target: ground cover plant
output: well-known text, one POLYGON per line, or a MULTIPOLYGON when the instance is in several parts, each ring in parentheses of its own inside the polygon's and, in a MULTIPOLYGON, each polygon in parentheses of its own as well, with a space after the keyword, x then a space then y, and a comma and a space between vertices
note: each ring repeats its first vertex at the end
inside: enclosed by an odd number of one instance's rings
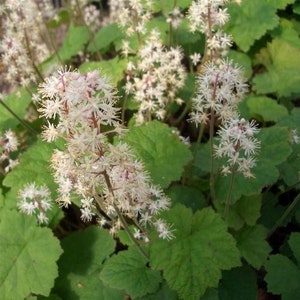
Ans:
POLYGON ((137 299, 174 299, 233 300, 272 299, 297 300, 300 292, 300 208, 299 204, 300 146, 300 0, 176 0, 172 1, 156 0, 97 1, 77 0, 63 1, 5 0, 1 5, 1 20, 0 175, 0 299, 65 299, 102 300, 137 299))

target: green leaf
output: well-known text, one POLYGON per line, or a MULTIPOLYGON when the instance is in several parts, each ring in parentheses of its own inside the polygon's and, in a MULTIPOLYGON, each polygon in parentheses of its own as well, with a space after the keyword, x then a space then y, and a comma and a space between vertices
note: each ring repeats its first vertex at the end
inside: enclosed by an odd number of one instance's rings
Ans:
POLYGON ((96 52, 96 51, 104 49, 117 40, 121 40, 124 36, 124 35, 116 23, 112 23, 102 28, 96 33, 96 34, 93 42, 89 45, 88 50, 92 52, 96 52))
POLYGON ((62 60, 69 60, 72 56, 77 55, 80 51, 84 49, 85 44, 88 42, 89 38, 89 33, 86 27, 87 26, 75 26, 75 25, 71 23, 69 27, 67 35, 65 37, 62 45, 58 52, 59 55, 62 60))
POLYGON ((193 215, 191 210, 181 205, 178 205, 161 215, 168 223, 173 224, 176 238, 170 241, 162 240, 154 240, 150 246, 150 262, 153 267, 163 271, 163 275, 172 289, 176 290, 181 298, 188 299, 197 299, 204 294, 207 288, 217 286, 220 279, 222 270, 227 270, 240 265, 240 255, 233 238, 227 231, 226 225, 222 218, 210 208, 205 208, 197 212, 193 215))
MULTIPOLYGON (((156 12, 162 11, 166 14, 167 14, 172 11, 174 7, 174 3, 171 1, 166 1, 157 0, 153 1, 153 11, 156 12)), ((179 0, 177 1, 176 2, 176 6, 182 8, 188 8, 192 1, 193 0, 179 0)))
POLYGON ((228 7, 228 11, 231 17, 226 27, 227 29, 226 31, 232 35, 235 42, 242 50, 246 52, 253 45, 255 41, 262 37, 267 31, 272 29, 279 24, 279 19, 276 13, 276 8, 272 4, 265 1, 257 0, 243 0, 240 5, 233 3, 228 7))
POLYGON ((173 204, 179 203, 184 205, 187 207, 192 208, 194 212, 195 211, 202 208, 206 206, 206 202, 203 194, 197 189, 191 187, 180 185, 173 185, 168 189, 166 193, 171 199, 173 204))
POLYGON ((0 299, 23 299, 31 293, 48 296, 58 274, 56 262, 62 252, 58 241, 53 235, 52 231, 45 227, 42 228, 37 226, 35 220, 27 216, 21 214, 15 211, 7 211, 2 215, 2 219, 0 225, 0 251, 1 255, 0 266, 0 299))
POLYGON ((251 58, 247 55, 241 52, 233 50, 230 50, 227 56, 228 56, 228 58, 232 60, 238 65, 242 67, 241 70, 246 79, 249 79, 252 75, 253 70, 252 69, 252 63, 251 58))
POLYGON ((180 179, 184 166, 193 158, 187 145, 183 144, 176 135, 172 133, 172 128, 168 127, 167 125, 157 121, 154 121, 142 126, 132 128, 125 137, 124 141, 128 143, 134 150, 139 158, 143 160, 146 168, 149 172, 154 183, 160 185, 164 188, 168 186, 172 181, 180 179))
MULTIPOLYGON (((256 178, 246 179, 242 175, 238 174, 235 178, 234 186, 232 196, 232 204, 243 195, 259 194, 262 188, 275 183, 279 177, 278 165, 287 159, 291 152, 291 149, 289 143, 289 132, 286 128, 274 126, 267 128, 262 128, 257 135, 258 140, 261 142, 261 147, 257 156, 257 165, 253 168, 253 172, 256 178)), ((219 176, 215 184, 217 201, 224 202, 229 186, 230 176, 219 176)))
POLYGON ((159 299, 164 300, 162 299, 171 300, 178 300, 178 298, 177 293, 169 288, 165 280, 161 284, 159 289, 154 293, 146 295, 145 296, 136 298, 136 300, 157 300, 159 299))
POLYGON ((295 232, 291 233, 291 234, 288 242, 291 249, 295 258, 296 258, 298 265, 299 268, 300 266, 300 246, 299 248, 300 242, 300 233, 296 232, 295 232))
POLYGON ((220 300, 252 300, 257 299, 257 291, 256 276, 254 272, 251 268, 247 266, 236 268, 228 271, 224 271, 222 277, 222 281, 219 288, 219 292, 220 300))
POLYGON ((293 12, 296 14, 300 15, 300 3, 298 3, 296 2, 293 6, 293 12))
POLYGON ((270 121, 276 122, 282 118, 283 117, 288 115, 288 113, 287 109, 283 106, 279 104, 274 100, 270 98, 262 96, 255 96, 253 95, 248 97, 243 101, 243 105, 246 105, 248 109, 248 112, 246 116, 248 119, 255 118, 255 119, 267 122, 270 121))
POLYGON ((267 0, 267 2, 271 4, 277 9, 282 9, 286 8, 287 5, 290 4, 294 3, 296 1, 294 0, 267 0))
POLYGON ((125 70, 127 65, 127 61, 124 59, 120 59, 116 56, 115 58, 108 60, 97 62, 86 62, 82 64, 79 68, 79 71, 83 73, 86 72, 94 70, 101 70, 101 73, 109 78, 112 83, 116 85, 122 78, 123 80, 124 72, 125 70))
POLYGON ((147 259, 141 255, 141 254, 134 246, 125 251, 122 251, 108 260, 105 265, 100 275, 101 280, 107 285, 114 288, 119 289, 124 289, 130 296, 134 298, 143 296, 149 293, 152 293, 157 290, 162 279, 159 272, 153 270, 147 266, 147 259))
POLYGON ((245 227, 237 233, 236 238, 237 242, 237 246, 240 250, 241 254, 250 265, 257 269, 258 269, 263 265, 267 258, 271 250, 271 248, 266 241, 267 233, 267 229, 261 225, 257 225, 252 227, 245 227))
MULTIPOLYGON (((16 208, 16 202, 17 204, 19 190, 23 188, 26 184, 35 182, 38 185, 46 185, 51 190, 53 199, 56 199, 56 185, 51 175, 50 160, 52 152, 56 145, 47 143, 40 140, 38 140, 33 144, 20 156, 20 162, 11 172, 7 174, 2 183, 7 187, 12 188, 5 198, 5 204, 11 208, 16 208)), ((58 222, 63 216, 61 209, 55 204, 49 213, 50 226, 57 224, 58 222)))
POLYGON ((71 300, 75 299, 86 300, 94 300, 98 299, 109 300, 118 300, 123 298, 124 294, 118 291, 103 285, 99 277, 100 272, 102 268, 104 260, 108 258, 114 251, 115 247, 115 243, 112 237, 107 232, 100 228, 95 226, 91 226, 84 230, 76 232, 71 234, 61 241, 64 252, 58 263, 59 269, 59 277, 56 282, 54 290, 56 294, 60 296, 65 300, 71 300))
MULTIPOLYGON (((227 220, 228 226, 237 230, 241 228, 246 224, 251 226, 255 225, 257 220, 260 216, 260 211, 262 199, 261 200, 261 195, 252 195, 248 196, 242 196, 236 203, 231 206, 229 211, 227 220)), ((222 215, 225 209, 225 204, 219 202, 215 202, 216 208, 222 215)))
POLYGON ((266 280, 268 286, 268 290, 274 294, 282 294, 282 300, 298 300, 300 292, 300 280, 299 282, 300 274, 300 269, 289 259, 287 257, 280 254, 270 256, 270 259, 266 262, 265 267, 267 273, 265 277, 265 282, 266 280))
MULTIPOLYGON (((18 92, 12 93, 2 100, 19 118, 23 119, 26 113, 26 110, 28 106, 31 101, 31 96, 25 89, 21 88, 16 91, 18 92)), ((0 126, 1 130, 5 130, 10 128, 13 129, 17 127, 20 123, 3 105, 0 105, 0 126)))
POLYGON ((277 93, 280 97, 285 96, 289 96, 295 93, 300 93, 300 88, 299 84, 300 78, 300 51, 299 47, 294 47, 288 43, 283 40, 279 39, 275 39, 270 43, 268 43, 267 48, 268 53, 270 56, 270 62, 263 59, 263 63, 268 71, 264 73, 256 75, 253 80, 254 85, 254 89, 259 93, 264 94, 273 93, 277 93))
POLYGON ((300 47, 300 40, 299 35, 296 28, 295 29, 294 23, 286 19, 280 19, 280 26, 277 27, 272 33, 273 38, 279 38, 285 41, 294 47, 300 47))
MULTIPOLYGON (((293 151, 291 155, 279 166, 281 176, 288 186, 296 185, 299 181, 300 167, 300 158, 299 154, 300 150, 300 144, 293 143, 291 146, 293 151)), ((300 108, 294 108, 291 112, 291 114, 281 119, 278 124, 279 125, 288 127, 290 136, 290 142, 293 138, 293 130, 296 130, 297 135, 300 136, 300 108)))

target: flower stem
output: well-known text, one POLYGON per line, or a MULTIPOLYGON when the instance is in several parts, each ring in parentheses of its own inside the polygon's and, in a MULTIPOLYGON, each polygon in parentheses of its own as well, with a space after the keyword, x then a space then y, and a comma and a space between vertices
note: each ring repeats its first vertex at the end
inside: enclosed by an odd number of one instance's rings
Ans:
POLYGON ((32 133, 37 134, 39 133, 33 129, 30 125, 25 122, 10 109, 3 101, 3 100, 0 99, 0 104, 10 113, 25 127, 31 131, 32 133))
POLYGON ((213 109, 211 112, 210 128, 209 131, 210 139, 209 144, 210 142, 210 184, 209 182, 210 188, 210 193, 212 201, 210 202, 214 202, 215 198, 215 192, 214 188, 215 184, 214 163, 214 151, 213 147, 214 145, 213 140, 214 132, 215 114, 213 109))
POLYGON ((230 204, 232 196, 232 194, 234 183, 235 174, 236 174, 234 166, 233 165, 232 170, 230 180, 229 186, 225 202, 225 207, 223 215, 223 217, 226 221, 227 220, 229 211, 230 204))
POLYGON ((288 207, 282 215, 277 221, 268 234, 268 238, 273 234, 278 227, 280 227, 283 222, 290 213, 295 207, 298 202, 299 202, 300 198, 300 192, 295 198, 291 204, 288 207))

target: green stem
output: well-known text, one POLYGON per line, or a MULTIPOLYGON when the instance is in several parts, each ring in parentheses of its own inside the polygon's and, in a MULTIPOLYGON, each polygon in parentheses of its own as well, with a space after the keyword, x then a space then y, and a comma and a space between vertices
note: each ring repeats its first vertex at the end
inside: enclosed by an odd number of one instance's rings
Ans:
POLYGON ((33 129, 30 125, 25 122, 10 109, 0 98, 0 104, 10 113, 25 127, 29 130, 34 134, 38 134, 38 132, 33 129))
POLYGON ((214 145, 213 140, 214 132, 215 114, 213 108, 211 111, 210 130, 209 128, 210 142, 209 140, 210 146, 210 187, 210 193, 212 201, 211 202, 213 203, 215 199, 215 192, 214 188, 215 184, 214 163, 214 151, 213 147, 214 145))
POLYGON ((278 220, 268 234, 268 237, 270 237, 275 231, 278 227, 280 227, 283 222, 290 213, 295 207, 298 202, 299 202, 300 198, 300 194, 298 194, 293 201, 288 207, 281 217, 278 220))
POLYGON ((97 48, 97 45, 95 41, 95 35, 94 33, 86 22, 84 18, 84 15, 81 8, 80 4, 78 0, 74 0, 76 1, 76 5, 80 15, 80 17, 82 21, 87 29, 92 42, 94 47, 95 47, 96 53, 95 51, 98 60, 101 61, 103 60, 102 56, 100 52, 97 48))
POLYGON ((174 126, 178 125, 180 123, 187 113, 189 109, 188 106, 185 106, 183 110, 179 116, 173 123, 174 126))
POLYGON ((223 217, 226 221, 227 220, 229 211, 230 203, 231 201, 233 188, 234 184, 234 180, 236 172, 235 173, 235 168, 233 165, 231 172, 231 174, 229 186, 225 202, 225 207, 223 215, 223 217))
POLYGON ((24 33, 26 45, 27 50, 32 64, 32 66, 35 71, 37 75, 43 83, 44 79, 43 76, 36 65, 34 61, 30 47, 29 39, 27 33, 26 29, 24 29, 24 33))

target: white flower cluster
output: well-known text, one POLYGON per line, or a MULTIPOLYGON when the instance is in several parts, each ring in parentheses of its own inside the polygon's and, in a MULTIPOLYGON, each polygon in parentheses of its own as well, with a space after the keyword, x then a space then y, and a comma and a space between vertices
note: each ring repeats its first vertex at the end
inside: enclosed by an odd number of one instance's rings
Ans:
POLYGON ((134 100, 140 103, 137 115, 137 125, 146 121, 150 121, 153 116, 158 119, 164 119, 166 113, 166 109, 169 104, 175 101, 179 104, 183 102, 180 98, 176 98, 176 94, 179 89, 183 87, 186 77, 186 72, 181 62, 183 57, 182 51, 178 48, 172 48, 168 49, 164 46, 159 38, 159 34, 157 31, 153 30, 150 36, 146 41, 146 44, 138 51, 138 61, 136 65, 130 61, 127 68, 127 82, 125 88, 127 94, 133 94, 134 100))
POLYGON ((39 224, 48 224, 49 220, 46 213, 52 206, 52 202, 51 195, 49 189, 45 186, 38 186, 34 183, 30 183, 25 186, 21 191, 20 189, 19 196, 20 200, 17 205, 20 211, 28 215, 35 215, 37 218, 39 224))
POLYGON ((215 156, 221 158, 226 158, 227 160, 226 164, 223 165, 222 172, 225 175, 229 174, 236 171, 242 173, 246 178, 250 178, 254 177, 251 170, 255 165, 255 155, 260 146, 260 142, 253 136, 258 132, 258 129, 253 121, 251 122, 244 119, 232 118, 234 119, 228 119, 223 126, 219 129, 218 134, 219 145, 215 145, 215 156))
POLYGON ((206 40, 208 51, 209 56, 215 56, 223 52, 231 45, 231 37, 222 31, 222 27, 229 20, 229 15, 226 8, 222 8, 229 0, 198 0, 193 2, 189 8, 187 17, 190 22, 190 28, 191 32, 198 31, 202 33, 206 36, 206 40))
MULTIPOLYGON (((144 35, 146 32, 146 23, 150 20, 152 15, 151 10, 153 5, 152 1, 130 0, 126 0, 117 2, 122 2, 122 5, 118 4, 118 5, 114 7, 118 7, 118 11, 117 22, 120 27, 126 28, 126 34, 131 37, 135 32, 139 35, 144 35)), ((113 4, 111 0, 111 7, 113 7, 113 4)))
POLYGON ((158 187, 151 185, 150 179, 141 162, 136 159, 128 145, 124 143, 111 144, 108 140, 114 135, 122 133, 123 129, 120 124, 118 117, 118 110, 115 106, 117 99, 114 89, 104 77, 99 77, 99 71, 95 71, 84 74, 63 70, 48 79, 38 88, 42 99, 40 111, 42 116, 50 120, 43 133, 43 138, 50 142, 59 137, 63 138, 66 143, 65 151, 55 150, 51 160, 51 165, 54 170, 54 178, 58 185, 58 203, 62 206, 68 206, 75 199, 81 199, 81 217, 83 221, 90 221, 94 216, 98 218, 100 224, 110 226, 112 234, 116 233, 123 225, 122 216, 128 217, 141 231, 142 238, 147 239, 146 229, 150 224, 157 229, 160 236, 171 239, 173 233, 157 219, 157 213, 169 207, 170 201, 158 187), (58 118, 58 122, 55 126, 50 119, 58 118))
POLYGON ((168 19, 167 17, 166 22, 171 24, 173 28, 177 29, 182 22, 183 20, 184 15, 181 12, 179 7, 174 7, 172 11, 169 14, 168 19))
MULTIPOLYGON (((214 155, 220 158, 227 157, 227 162, 223 167, 222 173, 225 175, 237 171, 243 174, 247 178, 253 177, 251 170, 255 163, 254 156, 259 147, 259 142, 252 136, 258 131, 253 122, 250 123, 244 119, 240 119, 238 111, 238 103, 241 101, 248 89, 242 74, 241 69, 230 60, 221 59, 226 53, 231 44, 231 37, 223 32, 222 28, 229 18, 227 11, 223 6, 228 3, 228 0, 197 0, 192 3, 188 12, 188 18, 190 22, 190 28, 192 32, 198 31, 205 35, 206 39, 206 48, 205 61, 201 67, 197 82, 197 94, 192 100, 192 111, 190 115, 190 120, 194 122, 197 126, 200 124, 205 125, 210 123, 210 134, 213 134, 215 122, 221 123, 220 129, 217 133, 219 136, 219 144, 214 147, 215 152, 214 155)), ((196 53, 190 57, 195 66, 201 60, 199 55, 196 53)))
POLYGON ((83 8, 83 13, 85 22, 95 33, 101 26, 100 11, 95 5, 91 4, 89 4, 83 8))
POLYGON ((44 60, 49 57, 50 53, 46 37, 44 19, 51 11, 51 1, 44 0, 41 6, 34 0, 21 0, 17 1, 13 0, 6 0, 0 9, 4 12, 2 16, 3 28, 4 30, 3 37, 0 43, 0 51, 3 53, 1 59, 3 63, 7 68, 5 79, 11 83, 16 82, 26 86, 31 82, 37 82, 37 75, 35 70, 35 66, 44 60))
POLYGON ((16 159, 12 159, 11 157, 11 153, 17 150, 19 144, 17 138, 15 134, 12 130, 8 130, 4 132, 4 133, 0 138, 0 157, 1 171, 5 173, 7 173, 15 166, 20 162, 16 159))
POLYGON ((217 64, 211 61, 207 63, 203 66, 203 69, 196 82, 198 90, 196 96, 192 100, 193 106, 193 110, 190 115, 192 120, 196 125, 201 124, 206 124, 209 122, 212 113, 223 122, 226 120, 237 116, 237 106, 244 96, 248 89, 248 87, 243 77, 241 70, 238 66, 234 65, 232 61, 226 60, 222 60, 220 64, 217 64))

